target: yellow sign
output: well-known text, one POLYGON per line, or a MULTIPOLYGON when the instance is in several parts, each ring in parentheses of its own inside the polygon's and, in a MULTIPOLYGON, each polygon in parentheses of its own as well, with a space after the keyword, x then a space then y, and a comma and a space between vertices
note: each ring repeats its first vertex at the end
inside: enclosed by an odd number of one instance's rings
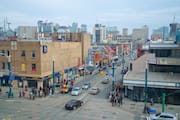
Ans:
POLYGON ((25 64, 21 64, 21 71, 25 71, 25 64))
POLYGON ((100 71, 99 75, 100 73, 100 77, 104 77, 104 72, 102 71, 100 71))
POLYGON ((64 75, 64 70, 63 71, 62 69, 61 74, 64 75))

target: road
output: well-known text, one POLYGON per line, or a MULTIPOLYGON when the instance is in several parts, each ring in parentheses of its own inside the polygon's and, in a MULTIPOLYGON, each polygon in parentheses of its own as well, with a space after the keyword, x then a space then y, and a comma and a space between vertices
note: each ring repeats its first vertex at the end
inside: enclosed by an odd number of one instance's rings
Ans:
POLYGON ((83 82, 87 81, 91 81, 91 86, 96 86, 100 88, 101 92, 97 95, 92 95, 88 94, 88 90, 83 90, 82 94, 79 96, 72 96, 69 94, 60 94, 58 93, 54 95, 46 97, 47 98, 39 98, 35 100, 28 100, 23 98, 15 99, 0 99, 0 120, 58 120, 56 119, 63 120, 71 120, 69 119, 76 120, 105 120, 103 119, 110 120, 135 120, 135 118, 134 114, 128 112, 121 109, 117 107, 112 107, 107 98, 107 94, 111 88, 111 83, 107 84, 101 84, 101 79, 100 77, 97 73, 96 75, 88 76, 83 80, 74 85, 77 86, 82 86, 83 82), (72 111, 65 110, 64 107, 65 103, 71 99, 80 99, 84 101, 85 102, 82 107, 72 111))

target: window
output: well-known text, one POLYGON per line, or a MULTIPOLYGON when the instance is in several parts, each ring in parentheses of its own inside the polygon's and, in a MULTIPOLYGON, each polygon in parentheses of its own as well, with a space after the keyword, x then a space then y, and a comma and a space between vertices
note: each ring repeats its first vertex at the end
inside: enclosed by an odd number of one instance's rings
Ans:
POLYGON ((35 72, 36 70, 36 64, 32 64, 32 71, 35 72))
POLYGON ((22 57, 26 56, 25 51, 26 50, 22 50, 21 55, 22 57))
POLYGON ((4 71, 5 67, 5 62, 2 62, 2 68, 4 71))
POLYGON ((26 69, 26 68, 25 64, 21 64, 21 71, 25 71, 26 69))
POLYGON ((10 52, 11 51, 7 50, 7 56, 10 56, 10 52))
POLYGON ((32 54, 31 54, 34 59, 36 56, 36 52, 34 51, 32 51, 32 54))
POLYGON ((1 56, 5 56, 5 51, 3 50, 0 52, 2 53, 1 56))

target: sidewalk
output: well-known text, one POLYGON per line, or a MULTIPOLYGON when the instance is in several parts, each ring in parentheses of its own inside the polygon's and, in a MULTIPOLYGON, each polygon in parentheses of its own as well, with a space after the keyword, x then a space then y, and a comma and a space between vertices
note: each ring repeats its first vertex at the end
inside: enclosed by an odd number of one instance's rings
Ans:
MULTIPOLYGON (((0 99, 5 99, 3 100, 10 99, 16 100, 25 99, 29 99, 29 92, 30 88, 26 93, 26 96, 24 97, 19 98, 21 97, 19 97, 19 93, 20 89, 23 89, 21 88, 12 88, 12 93, 13 91, 14 95, 15 96, 8 98, 8 96, 7 92, 9 91, 9 87, 7 86, 8 87, 1 86, 2 91, 0 95, 0 99)), ((80 81, 84 79, 84 78, 85 77, 81 76, 79 77, 75 80, 75 84, 79 83, 80 81)), ((55 93, 59 94, 59 89, 57 88, 55 93)), ((45 97, 43 97, 36 97, 36 99, 41 99, 45 97)), ((49 95, 46 97, 50 97, 53 95, 49 95)))
MULTIPOLYGON (((119 107, 126 111, 133 112, 131 113, 137 114, 141 116, 148 116, 148 114, 144 114, 143 112, 144 108, 144 102, 135 102, 130 100, 126 98, 124 98, 123 101, 123 105, 119 107)), ((173 114, 174 114, 178 113, 178 117, 180 120, 180 106, 178 105, 166 105, 165 108, 165 112, 169 112, 173 114)), ((155 108, 157 112, 157 113, 162 111, 162 106, 163 105, 156 103, 151 107, 154 108, 155 108)))

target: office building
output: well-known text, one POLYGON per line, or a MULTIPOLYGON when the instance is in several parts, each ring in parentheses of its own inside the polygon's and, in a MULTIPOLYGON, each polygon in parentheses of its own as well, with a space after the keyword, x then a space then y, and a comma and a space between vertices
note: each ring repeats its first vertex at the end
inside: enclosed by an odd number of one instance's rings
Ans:
POLYGON ((164 40, 168 40, 169 34, 169 28, 166 26, 164 26, 157 29, 154 29, 152 35, 151 34, 151 39, 156 41, 156 40, 160 39, 164 40))
POLYGON ((99 24, 95 24, 94 28, 93 29, 93 43, 103 43, 105 41, 106 37, 106 30, 104 25, 99 24))
POLYGON ((37 32, 37 27, 35 26, 19 26, 17 29, 17 33, 19 41, 20 40, 33 40, 38 38, 36 36, 37 32))
POLYGON ((148 26, 145 25, 141 28, 137 28, 133 29, 132 34, 132 39, 135 40, 147 40, 149 36, 149 30, 148 26))

